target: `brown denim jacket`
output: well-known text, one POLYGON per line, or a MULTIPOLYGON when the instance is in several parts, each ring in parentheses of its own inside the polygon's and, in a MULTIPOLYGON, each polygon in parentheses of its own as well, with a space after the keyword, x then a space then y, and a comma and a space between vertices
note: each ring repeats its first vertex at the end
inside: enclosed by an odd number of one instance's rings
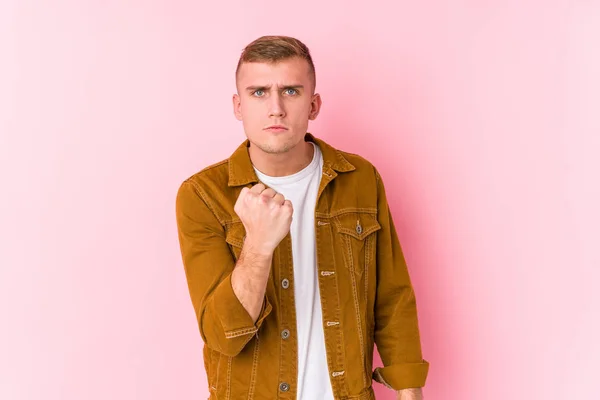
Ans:
MULTIPOLYGON (((304 138, 320 146, 324 158, 323 171, 315 211, 315 224, 318 280, 321 296, 324 334, 330 382, 336 399, 373 399, 372 379, 396 389, 424 386, 429 365, 422 357, 415 296, 387 202, 382 179, 373 165, 360 156, 337 150, 308 132, 304 138), (385 367, 373 370, 372 366, 374 343, 385 367)), ((233 207, 243 186, 250 187, 259 182, 249 158, 247 139, 229 158, 204 169, 183 182, 177 194, 176 209, 180 246, 190 294, 204 344, 204 359, 211 399, 295 399, 297 387, 297 358, 296 325, 291 238, 289 233, 275 250, 262 311, 255 324, 234 293, 231 284, 231 275, 244 242, 245 230, 233 207)))

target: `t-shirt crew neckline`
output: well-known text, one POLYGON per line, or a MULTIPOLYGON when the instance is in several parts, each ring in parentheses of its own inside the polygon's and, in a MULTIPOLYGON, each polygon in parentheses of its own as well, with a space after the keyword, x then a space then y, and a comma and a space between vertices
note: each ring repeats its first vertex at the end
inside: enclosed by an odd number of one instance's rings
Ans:
POLYGON ((319 151, 318 147, 314 142, 310 142, 313 146, 314 150, 313 157, 311 161, 306 167, 299 171, 291 175, 276 177, 270 176, 260 172, 255 166, 254 169, 260 181, 268 181, 272 183, 283 184, 288 184, 295 183, 305 178, 310 176, 319 165, 319 157, 317 156, 319 151))

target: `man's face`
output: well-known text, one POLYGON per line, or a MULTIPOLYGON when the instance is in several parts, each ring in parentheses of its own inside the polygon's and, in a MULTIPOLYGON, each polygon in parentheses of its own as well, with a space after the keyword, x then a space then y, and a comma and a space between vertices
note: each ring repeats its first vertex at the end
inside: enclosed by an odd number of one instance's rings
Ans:
POLYGON ((264 63, 260 62, 244 63, 240 66, 237 78, 237 87, 238 93, 233 96, 234 113, 237 119, 243 122, 245 133, 252 145, 266 153, 273 154, 285 153, 303 141, 308 127, 308 121, 316 118, 320 109, 321 101, 319 94, 313 94, 313 82, 309 72, 309 66, 307 61, 297 57, 273 63, 264 63), (283 129, 269 128, 273 126, 282 126, 283 129))

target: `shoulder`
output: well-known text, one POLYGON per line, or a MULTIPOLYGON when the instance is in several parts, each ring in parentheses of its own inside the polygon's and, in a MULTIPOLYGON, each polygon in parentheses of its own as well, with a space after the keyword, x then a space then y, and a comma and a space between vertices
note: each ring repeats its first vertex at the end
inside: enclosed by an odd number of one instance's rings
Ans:
POLYGON ((343 156, 348 162, 354 166, 355 170, 351 172, 362 180, 372 180, 377 183, 381 178, 377 169, 373 163, 368 159, 358 154, 345 151, 341 150, 337 150, 339 154, 343 156))
POLYGON ((181 186, 190 186, 202 191, 204 191, 212 187, 227 187, 229 176, 229 165, 228 163, 229 159, 225 159, 208 166, 188 177, 182 182, 181 186))
POLYGON ((374 170, 374 166, 373 163, 364 157, 358 154, 340 150, 337 151, 342 154, 346 160, 352 164, 358 169, 364 170, 362 169, 374 170))

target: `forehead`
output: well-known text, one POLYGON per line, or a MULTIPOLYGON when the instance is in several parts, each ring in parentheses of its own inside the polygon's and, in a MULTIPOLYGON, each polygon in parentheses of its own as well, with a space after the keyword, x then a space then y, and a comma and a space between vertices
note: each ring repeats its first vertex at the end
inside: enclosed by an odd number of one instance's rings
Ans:
POLYGON ((264 62, 247 62, 242 64, 238 72, 237 80, 239 85, 260 84, 266 85, 271 83, 282 84, 289 84, 306 83, 310 81, 309 70, 309 66, 307 61, 298 57, 291 58, 272 63, 264 62))

